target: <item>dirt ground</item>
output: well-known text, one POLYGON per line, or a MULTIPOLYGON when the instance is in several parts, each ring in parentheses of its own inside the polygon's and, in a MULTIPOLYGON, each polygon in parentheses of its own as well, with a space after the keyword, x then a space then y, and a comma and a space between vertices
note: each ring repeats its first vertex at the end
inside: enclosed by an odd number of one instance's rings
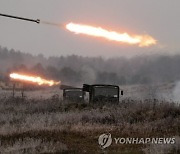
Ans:
POLYGON ((141 85, 127 86, 121 87, 124 91, 124 96, 121 97, 119 104, 101 103, 95 104, 74 102, 76 103, 62 101, 62 91, 60 91, 58 87, 45 89, 46 90, 27 91, 24 93, 26 97, 22 99, 21 96, 21 92, 15 92, 15 98, 12 98, 12 91, 6 91, 0 90, 0 153, 6 153, 11 154, 17 153, 21 154, 30 153, 94 153, 114 153, 137 154, 141 153, 150 154, 167 153, 180 153, 180 107, 178 103, 164 99, 173 92, 175 86, 172 84, 164 85, 147 87, 141 85), (153 144, 139 145, 125 144, 121 145, 113 143, 109 148, 102 149, 98 143, 98 137, 104 133, 111 133, 112 136, 117 137, 136 137, 140 138, 151 137, 170 137, 176 139, 176 144, 170 145, 159 145, 153 144), (165 97, 160 99, 160 95, 165 97))

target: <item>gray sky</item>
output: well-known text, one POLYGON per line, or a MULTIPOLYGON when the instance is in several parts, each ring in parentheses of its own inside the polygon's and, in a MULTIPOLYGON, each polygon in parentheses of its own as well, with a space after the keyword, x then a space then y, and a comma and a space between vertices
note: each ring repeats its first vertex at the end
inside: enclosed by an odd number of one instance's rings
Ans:
POLYGON ((180 53, 180 0, 95 0, 20 0, 0 0, 0 13, 3 13, 20 16, 43 20, 52 22, 65 24, 71 22, 101 26, 108 29, 122 32, 124 31, 135 34, 149 34, 158 40, 158 45, 146 48, 140 48, 135 46, 123 45, 119 43, 82 35, 76 35, 68 31, 64 28, 60 28, 56 27, 26 22, 0 17, 0 45, 4 47, 13 48, 20 51, 35 54, 42 53, 47 56, 51 55, 54 56, 76 54, 84 56, 93 56, 112 57, 125 55, 128 56, 137 55, 137 54, 166 52, 171 53, 180 53))

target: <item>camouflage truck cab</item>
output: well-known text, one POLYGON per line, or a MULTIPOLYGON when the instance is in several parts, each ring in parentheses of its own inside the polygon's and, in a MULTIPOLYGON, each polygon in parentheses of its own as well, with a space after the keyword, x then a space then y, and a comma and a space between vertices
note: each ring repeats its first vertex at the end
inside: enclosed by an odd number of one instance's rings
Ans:
POLYGON ((81 89, 83 88, 66 88, 64 89, 63 90, 63 100, 77 102, 83 102, 84 100, 85 92, 81 89))
POLYGON ((110 85, 98 84, 90 85, 84 84, 83 87, 83 91, 89 92, 89 102, 115 102, 115 103, 119 102, 120 93, 120 91, 122 96, 123 95, 123 91, 121 91, 120 90, 119 86, 115 85, 110 85))

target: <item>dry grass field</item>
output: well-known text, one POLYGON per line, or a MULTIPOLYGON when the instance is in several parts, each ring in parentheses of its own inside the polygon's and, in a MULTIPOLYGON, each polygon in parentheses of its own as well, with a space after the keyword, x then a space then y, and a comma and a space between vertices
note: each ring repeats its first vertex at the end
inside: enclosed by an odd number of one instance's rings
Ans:
POLYGON ((179 104, 162 100, 162 101, 155 99, 138 100, 128 99, 121 100, 119 104, 102 103, 96 104, 63 102, 59 96, 54 94, 48 98, 36 97, 38 98, 29 98, 27 97, 23 99, 17 96, 13 98, 9 95, 1 95, 0 102, 0 149, 1 153, 13 154, 16 153, 90 153, 138 153, 153 154, 161 152, 162 153, 180 153, 180 108, 179 104), (106 149, 102 150, 98 144, 98 136, 104 133, 110 133, 114 136, 121 137, 176 137, 176 145, 117 145, 113 144, 106 149))

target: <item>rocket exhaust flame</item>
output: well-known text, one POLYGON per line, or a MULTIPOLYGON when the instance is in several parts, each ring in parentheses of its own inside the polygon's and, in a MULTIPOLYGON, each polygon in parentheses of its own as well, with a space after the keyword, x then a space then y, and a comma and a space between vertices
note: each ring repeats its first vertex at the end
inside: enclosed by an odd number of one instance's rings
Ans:
POLYGON ((24 75, 16 73, 11 73, 10 76, 11 79, 20 81, 29 82, 35 83, 39 85, 45 85, 52 86, 60 84, 60 81, 58 82, 51 80, 47 80, 37 76, 32 76, 24 75))
POLYGON ((109 40, 125 43, 131 44, 134 45, 138 45, 139 47, 143 47, 153 45, 155 45, 157 41, 152 37, 148 35, 130 35, 127 33, 120 33, 113 31, 109 31, 100 27, 95 27, 87 25, 78 24, 72 23, 70 23, 66 25, 66 27, 68 30, 77 34, 85 34, 91 36, 105 38, 109 40))

